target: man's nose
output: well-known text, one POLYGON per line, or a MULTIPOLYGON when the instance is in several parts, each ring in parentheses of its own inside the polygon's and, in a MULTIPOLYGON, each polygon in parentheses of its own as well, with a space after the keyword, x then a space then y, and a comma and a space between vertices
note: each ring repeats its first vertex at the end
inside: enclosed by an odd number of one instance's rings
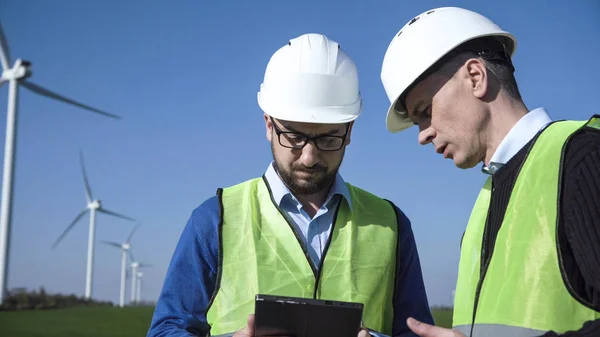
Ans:
POLYGON ((420 131, 418 137, 418 141, 421 145, 425 145, 431 143, 436 136, 436 132, 435 129, 431 128, 430 126, 422 129, 420 125, 420 131))
POLYGON ((307 167, 311 167, 318 163, 319 161, 318 150, 312 141, 309 141, 304 147, 302 150, 301 160, 302 164, 306 166, 307 167))

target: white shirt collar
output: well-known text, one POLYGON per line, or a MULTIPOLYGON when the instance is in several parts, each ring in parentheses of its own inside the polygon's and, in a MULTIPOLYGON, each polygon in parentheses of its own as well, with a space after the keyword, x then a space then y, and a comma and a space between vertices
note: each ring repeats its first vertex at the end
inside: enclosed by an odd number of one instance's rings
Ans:
POLYGON ((511 128, 494 153, 491 158, 489 167, 484 166, 482 170, 487 173, 494 173, 505 164, 541 130, 547 125, 552 122, 552 120, 547 112, 544 108, 538 108, 531 111, 524 116, 511 128))

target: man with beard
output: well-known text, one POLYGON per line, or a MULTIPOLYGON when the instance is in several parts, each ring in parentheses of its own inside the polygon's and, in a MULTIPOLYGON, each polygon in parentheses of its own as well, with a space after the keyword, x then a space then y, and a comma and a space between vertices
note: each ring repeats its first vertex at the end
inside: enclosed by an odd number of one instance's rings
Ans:
POLYGON ((320 34, 306 34, 291 40, 270 58, 258 96, 258 104, 264 112, 267 139, 271 144, 273 159, 263 176, 218 190, 217 195, 207 200, 192 213, 174 253, 154 315, 148 336, 196 336, 217 335, 254 336, 254 299, 256 294, 311 298, 364 303, 363 325, 357 336, 414 336, 405 323, 408 316, 432 323, 420 268, 420 264, 409 219, 392 203, 345 182, 338 171, 346 148, 350 143, 352 127, 362 108, 356 65, 337 43, 320 34))

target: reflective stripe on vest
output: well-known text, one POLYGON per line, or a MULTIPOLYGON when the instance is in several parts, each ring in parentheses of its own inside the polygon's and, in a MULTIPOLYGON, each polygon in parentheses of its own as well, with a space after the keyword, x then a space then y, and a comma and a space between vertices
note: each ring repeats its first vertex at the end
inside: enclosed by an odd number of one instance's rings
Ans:
MULTIPOLYGON (((474 327, 472 336, 481 336, 485 337, 490 336, 515 337, 538 337, 546 333, 546 331, 525 328, 519 327, 496 324, 476 324, 474 327)), ((471 324, 467 325, 462 325, 454 327, 453 329, 457 330, 466 336, 470 336, 471 332, 471 324)))
POLYGON ((455 296, 453 326, 460 329, 467 336, 475 337, 514 336, 508 330, 518 331, 519 336, 540 335, 539 331, 551 330, 560 333, 570 330, 579 330, 585 321, 600 318, 600 313, 592 309, 590 305, 573 297, 565 284, 561 273, 562 265, 557 253, 558 247, 556 232, 560 182, 559 178, 562 162, 563 146, 572 134, 584 126, 600 129, 600 116, 596 115, 587 122, 570 121, 554 122, 541 133, 528 153, 515 182, 500 230, 497 235, 492 256, 487 267, 480 268, 482 243, 492 188, 491 176, 485 183, 474 206, 462 241, 459 271, 455 296), (474 322, 474 334, 470 335, 470 325, 474 322))
POLYGON ((365 326, 388 335, 392 333, 396 256, 398 244, 398 220, 395 211, 390 203, 347 183, 354 207, 351 213, 347 201, 342 197, 334 222, 329 241, 324 250, 320 270, 312 270, 306 247, 273 199, 265 177, 250 180, 218 191, 222 212, 222 222, 219 227, 219 259, 218 284, 207 313, 208 322, 211 326, 211 335, 235 332, 246 325, 247 315, 254 312, 254 298, 257 293, 275 295, 336 300, 364 303, 363 319, 365 326))

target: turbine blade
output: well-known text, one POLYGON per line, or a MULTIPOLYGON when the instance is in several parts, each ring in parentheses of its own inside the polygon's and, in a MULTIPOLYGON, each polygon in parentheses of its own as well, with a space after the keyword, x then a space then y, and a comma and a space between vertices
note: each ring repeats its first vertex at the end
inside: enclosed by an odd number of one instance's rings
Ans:
POLYGON ((6 70, 11 68, 11 61, 10 56, 7 39, 6 38, 3 32, 1 25, 0 26, 0 61, 3 69, 6 70))
POLYGON ((21 84, 30 90, 38 94, 64 102, 69 104, 74 105, 93 112, 109 117, 116 119, 120 119, 122 117, 115 115, 111 114, 95 108, 83 104, 50 91, 40 86, 28 81, 22 81, 21 84))
POLYGON ((123 248, 121 246, 121 244, 113 242, 102 240, 101 242, 105 244, 119 248, 123 248))
POLYGON ((138 267, 151 267, 152 265, 150 264, 140 263, 138 267))
POLYGON ((131 241, 132 237, 139 227, 141 225, 139 224, 137 225, 136 225, 128 237, 126 241, 126 243, 129 243, 131 241))
POLYGON ((80 164, 86 190, 86 198, 88 203, 92 202, 93 199, 91 190, 85 168, 83 156, 82 152, 80 150, 80 164))
POLYGON ((115 212, 111 211, 101 208, 99 208, 98 211, 103 213, 117 217, 128 220, 133 221, 135 221, 135 219, 128 217, 124 215, 119 214, 115 212))
POLYGON ((53 250, 57 245, 64 237, 74 226, 88 210, 89 209, 84 209, 84 210, 80 212, 77 216, 70 224, 65 230, 58 238, 54 243, 52 246, 53 250))

